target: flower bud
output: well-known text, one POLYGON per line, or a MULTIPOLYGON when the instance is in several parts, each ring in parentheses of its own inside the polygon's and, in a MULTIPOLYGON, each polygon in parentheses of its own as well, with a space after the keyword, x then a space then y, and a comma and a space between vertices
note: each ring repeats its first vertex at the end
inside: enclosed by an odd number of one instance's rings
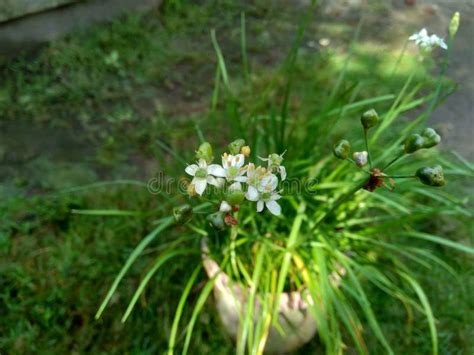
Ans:
POLYGON ((216 212, 207 216, 206 219, 210 224, 210 225, 219 230, 223 229, 225 226, 224 221, 224 217, 222 212, 216 212))
POLYGON ((435 146, 440 143, 441 139, 441 138, 433 128, 427 128, 422 132, 421 136, 423 137, 424 141, 423 148, 430 148, 435 146))
POLYGON ((450 22, 449 29, 449 34, 452 39, 456 34, 458 30, 460 22, 460 14, 459 12, 455 12, 450 22))
POLYGON ((245 140, 243 139, 237 139, 229 144, 228 147, 230 154, 234 155, 239 154, 242 148, 245 144, 245 140))
POLYGON ((214 157, 213 156, 213 152, 211 144, 209 142, 205 142, 201 144, 196 152, 196 156, 197 160, 202 159, 204 159, 207 163, 211 163, 214 157))
POLYGON ((173 210, 173 214, 176 221, 177 222, 181 224, 184 224, 191 220, 192 218, 193 213, 192 208, 189 204, 184 204, 184 205, 177 207, 176 206, 173 210))
POLYGON ((333 150, 334 155, 339 159, 344 160, 348 158, 351 148, 349 141, 345 140, 342 140, 338 142, 338 143, 334 145, 333 150))
POLYGON ((424 148, 425 141, 423 137, 421 135, 417 134, 411 134, 405 141, 404 145, 404 149, 406 153, 413 153, 420 149, 424 148))
POLYGON ((191 184, 188 184, 187 188, 187 192, 189 196, 189 197, 193 197, 197 195, 197 193, 195 189, 195 185, 193 183, 189 183, 191 184))
POLYGON ((353 154, 353 158, 355 162, 358 167, 365 167, 363 166, 367 165, 368 159, 368 153, 365 151, 361 151, 363 152, 354 152, 353 154))
POLYGON ((379 117, 377 113, 374 109, 370 109, 362 114, 361 118, 361 122, 364 128, 368 129, 374 126, 378 123, 379 119, 379 117))
POLYGON ((238 183, 234 183, 230 186, 226 196, 226 201, 232 206, 239 205, 243 202, 245 197, 245 193, 242 190, 240 183, 236 182, 238 183))
POLYGON ((228 193, 226 197, 227 202, 232 206, 239 205, 243 202, 245 197, 245 193, 242 191, 235 191, 228 193))
POLYGON ((436 187, 440 187, 445 185, 444 175, 442 167, 439 165, 432 167, 424 167, 417 170, 415 175, 420 179, 421 183, 430 186, 436 187))
POLYGON ((275 153, 273 153, 268 156, 269 167, 275 167, 280 166, 283 161, 283 154, 281 155, 275 153))
POLYGON ((232 211, 232 208, 230 204, 226 201, 222 201, 220 205, 219 210, 220 212, 224 212, 226 213, 232 211))
POLYGON ((243 146, 240 151, 245 157, 249 157, 251 152, 251 150, 249 146, 243 146))

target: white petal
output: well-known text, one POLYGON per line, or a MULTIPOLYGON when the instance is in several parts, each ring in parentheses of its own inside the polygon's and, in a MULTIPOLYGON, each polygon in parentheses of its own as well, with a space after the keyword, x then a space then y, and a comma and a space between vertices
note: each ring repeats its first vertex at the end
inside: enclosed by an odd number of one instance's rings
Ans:
POLYGON ((205 160, 201 158, 202 159, 199 159, 198 163, 199 167, 205 169, 207 168, 207 164, 205 160))
POLYGON ((195 190, 197 194, 202 195, 207 185, 207 179, 203 178, 195 178, 194 177, 193 182, 195 186, 195 190))
POLYGON ((190 165, 185 168, 185 172, 190 175, 193 176, 194 176, 196 172, 199 168, 198 165, 194 164, 193 164, 191 165, 190 165))
POLYGON ((277 216, 281 214, 281 208, 279 204, 275 201, 268 201, 264 204, 266 204, 266 206, 271 213, 277 216))
POLYGON ((252 186, 249 186, 246 195, 247 200, 252 201, 257 201, 258 199, 258 192, 256 188, 252 186))
POLYGON ((219 188, 219 189, 223 187, 225 183, 225 179, 223 178, 215 178, 214 180, 213 178, 213 182, 212 184, 218 188, 219 188))
POLYGON ((223 167, 217 164, 212 164, 208 166, 207 171, 208 173, 217 177, 225 177, 225 171, 223 167))
POLYGON ((210 175, 208 175, 206 179, 207 183, 208 183, 214 186, 217 186, 217 182, 216 178, 210 175))
POLYGON ((447 50, 448 49, 447 44, 444 42, 445 41, 441 39, 439 43, 439 46, 443 49, 447 50))
POLYGON ((260 201, 257 202, 257 209, 256 207, 257 212, 261 212, 263 210, 264 206, 264 202, 260 200, 260 201))
POLYGON ((220 212, 229 212, 233 209, 232 208, 226 201, 222 201, 219 209, 220 212))
POLYGON ((279 171, 281 178, 282 181, 285 180, 287 175, 286 174, 286 170, 284 166, 280 166, 279 169, 279 171))
POLYGON ((420 36, 422 37, 426 37, 428 36, 428 32, 427 32, 426 28, 423 28, 419 33, 420 36))
POLYGON ((243 154, 237 154, 234 158, 234 163, 233 161, 235 167, 240 168, 244 165, 245 159, 245 158, 243 154))
POLYGON ((222 165, 224 169, 228 169, 229 168, 228 159, 226 159, 230 156, 227 156, 227 158, 224 156, 222 156, 222 165))
POLYGON ((229 187, 229 191, 242 191, 242 188, 240 183, 239 182, 236 182, 232 183, 229 187))
POLYGON ((258 156, 259 159, 263 161, 269 161, 269 158, 265 158, 258 156))
POLYGON ((247 182, 247 177, 243 176, 235 176, 233 180, 235 181, 244 183, 247 182))
POLYGON ((278 184, 278 178, 273 174, 269 175, 267 175, 262 178, 261 183, 261 190, 269 192, 275 190, 278 184))
POLYGON ((281 195, 277 194, 278 193, 273 193, 270 198, 269 200, 277 200, 281 198, 281 195))

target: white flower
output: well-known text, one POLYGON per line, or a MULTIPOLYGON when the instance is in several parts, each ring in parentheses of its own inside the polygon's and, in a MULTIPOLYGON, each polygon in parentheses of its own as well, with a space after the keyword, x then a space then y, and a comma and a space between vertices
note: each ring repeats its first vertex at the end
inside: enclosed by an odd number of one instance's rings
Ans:
POLYGON ((275 175, 271 174, 263 177, 260 182, 256 187, 249 184, 248 190, 246 194, 246 198, 251 201, 257 201, 257 212, 261 212, 264 208, 265 205, 271 213, 277 216, 281 214, 281 206, 275 201, 281 198, 281 197, 275 190, 278 184, 278 179, 275 175))
POLYGON ((243 154, 231 155, 225 153, 222 157, 222 165, 224 172, 224 177, 229 181, 246 182, 247 178, 243 176, 246 172, 246 168, 244 166, 244 159, 245 159, 243 154))
POLYGON ((409 37, 409 40, 411 40, 415 42, 420 48, 430 50, 434 47, 437 46, 444 49, 447 49, 447 46, 443 39, 434 34, 430 36, 429 36, 427 31, 424 27, 423 29, 409 37))
POLYGON ((260 157, 259 158, 264 161, 268 161, 268 169, 273 172, 277 172, 280 174, 282 181, 286 179, 286 171, 285 167, 281 165, 285 152, 280 155, 279 155, 275 153, 269 155, 268 158, 264 158, 260 157))
POLYGON ((198 164, 192 164, 185 168, 185 172, 193 177, 191 184, 194 185, 195 190, 197 194, 202 195, 205 190, 208 183, 217 187, 221 186, 221 179, 216 179, 216 177, 221 177, 221 178, 225 176, 225 171, 220 165, 216 164, 207 165, 206 161, 203 159, 199 159, 198 164))

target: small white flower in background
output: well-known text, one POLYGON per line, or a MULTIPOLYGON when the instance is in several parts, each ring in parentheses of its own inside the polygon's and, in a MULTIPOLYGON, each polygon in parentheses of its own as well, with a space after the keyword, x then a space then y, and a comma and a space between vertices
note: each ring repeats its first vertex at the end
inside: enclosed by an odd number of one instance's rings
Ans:
POLYGON ((277 172, 280 174, 282 181, 286 179, 286 171, 285 167, 280 164, 283 162, 283 156, 285 152, 280 155, 275 153, 271 154, 266 158, 258 157, 262 160, 268 162, 268 170, 272 171, 273 172, 277 172))
POLYGON ((192 164, 185 168, 185 172, 193 177, 191 183, 194 187, 196 194, 202 195, 205 190, 208 183, 215 186, 219 187, 221 183, 216 177, 224 177, 225 173, 224 169, 220 165, 214 164, 208 165, 204 159, 199 159, 198 164, 192 164))
POLYGON ((231 155, 225 153, 222 157, 222 166, 225 173, 224 176, 228 181, 246 182, 247 178, 243 176, 246 172, 247 169, 243 166, 245 158, 243 154, 231 155))
POLYGON ((265 205, 271 213, 277 216, 281 214, 281 207, 276 201, 282 197, 275 191, 277 187, 278 183, 278 179, 275 175, 271 174, 263 177, 257 187, 249 185, 248 190, 246 194, 246 198, 250 201, 257 201, 257 212, 263 211, 265 205))
POLYGON ((414 41, 419 47, 423 49, 430 50, 434 47, 437 46, 441 48, 446 50, 448 48, 446 44, 443 39, 438 36, 434 34, 430 36, 425 28, 423 28, 423 29, 409 37, 409 40, 414 41))
POLYGON ((362 167, 366 165, 367 165, 368 157, 368 153, 365 151, 361 151, 363 152, 354 152, 353 154, 353 158, 355 162, 358 167, 362 167))

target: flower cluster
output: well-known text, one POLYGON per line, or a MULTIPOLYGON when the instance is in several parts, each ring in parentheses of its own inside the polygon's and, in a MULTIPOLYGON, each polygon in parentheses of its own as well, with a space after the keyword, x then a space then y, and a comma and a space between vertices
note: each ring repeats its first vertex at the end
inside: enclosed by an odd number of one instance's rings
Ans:
POLYGON ((221 164, 213 164, 214 157, 212 147, 208 142, 202 143, 196 153, 197 162, 186 167, 185 172, 193 178, 188 187, 188 193, 191 197, 197 195, 202 196, 210 184, 216 188, 209 192, 213 198, 218 201, 219 211, 208 218, 214 226, 232 225, 238 221, 232 216, 232 212, 238 211, 242 203, 246 200, 256 203, 256 211, 261 212, 266 207, 271 213, 277 216, 281 214, 281 208, 277 201, 281 198, 278 188, 279 182, 286 179, 286 171, 283 165, 283 155, 273 153, 265 158, 258 157, 267 164, 264 166, 257 165, 251 162, 245 162, 249 157, 251 151, 243 139, 238 139, 228 145, 228 151, 221 156, 221 164))
POLYGON ((429 35, 427 31, 424 27, 423 29, 409 37, 409 40, 414 41, 422 50, 426 50, 431 51, 435 47, 439 47, 446 50, 448 48, 444 40, 435 34, 429 35))
POLYGON ((444 175, 442 167, 438 165, 433 167, 423 167, 417 170, 414 175, 387 175, 385 171, 400 159, 421 149, 426 149, 434 147, 440 143, 441 138, 433 128, 427 128, 419 134, 417 133, 412 133, 404 140, 402 148, 398 154, 382 168, 377 168, 373 166, 369 147, 368 133, 369 129, 377 125, 379 121, 379 117, 375 110, 372 109, 362 114, 361 121, 364 131, 366 150, 358 152, 354 152, 350 159, 351 145, 348 140, 342 140, 336 143, 333 148, 334 155, 339 159, 349 161, 369 175, 368 179, 363 188, 372 192, 377 188, 385 184, 384 178, 389 178, 393 189, 394 183, 394 178, 415 178, 425 185, 436 187, 444 186, 445 182, 444 175), (364 168, 369 165, 370 171, 364 168))

